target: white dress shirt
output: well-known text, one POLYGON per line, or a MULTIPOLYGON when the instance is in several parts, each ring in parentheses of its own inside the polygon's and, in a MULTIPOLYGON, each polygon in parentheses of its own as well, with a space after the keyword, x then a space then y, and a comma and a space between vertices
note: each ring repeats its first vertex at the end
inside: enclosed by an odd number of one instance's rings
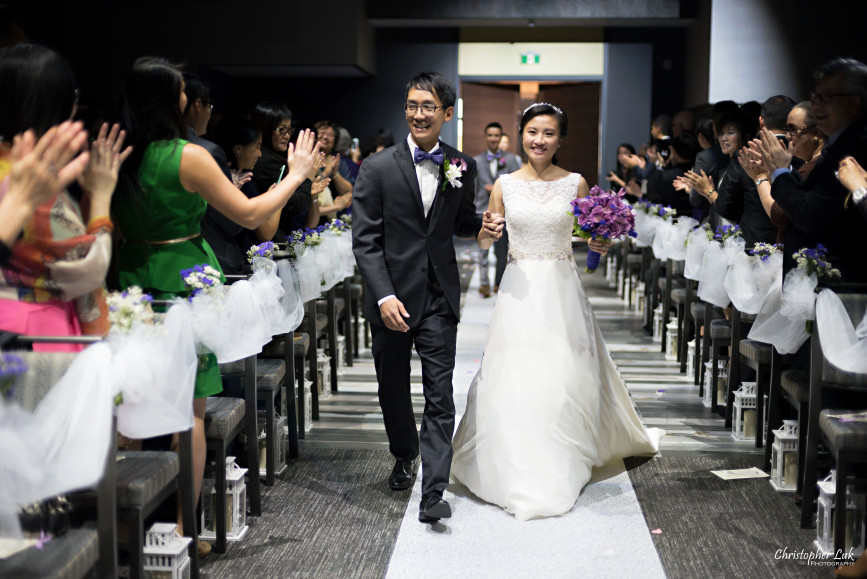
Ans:
MULTIPOLYGON (((415 164, 415 168, 421 194, 425 217, 427 217, 436 196, 438 185, 438 174, 441 168, 432 161, 424 159, 421 163, 415 164)), ((411 156, 414 160, 415 152, 418 147, 410 134, 407 138, 411 156)), ((432 150, 427 152, 431 152, 440 146, 438 141, 432 150)))

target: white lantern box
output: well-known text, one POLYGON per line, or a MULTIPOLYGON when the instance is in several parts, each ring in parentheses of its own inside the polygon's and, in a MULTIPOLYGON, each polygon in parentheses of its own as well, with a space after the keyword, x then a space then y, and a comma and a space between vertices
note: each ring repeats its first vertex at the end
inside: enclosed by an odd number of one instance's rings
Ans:
POLYGON ((653 330, 652 339, 656 342, 661 342, 662 338, 663 314, 662 310, 662 306, 660 303, 653 311, 653 322, 652 326, 653 330))
MULTIPOLYGON (((226 539, 232 541, 240 541, 246 533, 249 528, 246 524, 246 487, 244 479, 247 469, 239 467, 235 462, 235 457, 226 457, 226 539)), ((203 505, 202 520, 200 537, 204 539, 216 539, 216 491, 214 479, 203 479, 203 505)))
MULTIPOLYGON (((817 535, 814 546, 825 554, 830 555, 834 553, 835 526, 836 506, 836 470, 831 470, 829 476, 817 484, 819 491, 817 521, 817 535)), ((851 550, 856 556, 865 549, 865 528, 864 523, 866 498, 865 489, 858 489, 853 485, 847 485, 845 517, 846 515, 844 549, 847 553, 851 550)))
POLYGON ((676 319, 672 319, 666 326, 666 338, 665 359, 670 361, 677 359, 677 343, 678 325, 676 319))
POLYGON ((759 426, 756 407, 757 409, 756 382, 742 382, 741 388, 734 392, 732 436, 735 440, 742 441, 754 440, 756 435, 756 430, 759 426))
POLYGON ((306 379, 303 381, 304 395, 304 405, 302 409, 299 401, 301 397, 297 397, 296 402, 296 412, 303 412, 305 432, 309 432, 311 430, 313 421, 312 414, 312 381, 306 379))
POLYGON ((770 485, 779 492, 795 491, 797 487, 799 453, 798 426, 797 420, 784 420, 782 428, 773 431, 774 439, 772 446, 770 485))
POLYGON ((189 553, 188 548, 192 538, 180 536, 176 524, 166 523, 156 523, 145 533, 144 558, 144 579, 189 579, 191 575, 189 553))
POLYGON ((632 292, 632 301, 635 312, 640 314, 644 312, 645 303, 644 302, 645 284, 643 281, 639 281, 633 285, 632 292))
POLYGON ((695 339, 687 343, 686 373, 688 378, 695 379, 695 350, 696 346, 695 339))
POLYGON ((626 282, 625 284, 626 276, 626 272, 625 268, 621 268, 617 271, 616 288, 618 296, 625 298, 625 293, 626 282))
POLYGON ((327 355, 323 349, 317 349, 317 364, 318 386, 318 392, 320 401, 331 397, 331 380, 330 365, 331 357, 327 355))
POLYGON ((712 403, 714 392, 716 390, 716 405, 726 405, 727 369, 724 365, 718 364, 717 373, 716 377, 713 376, 713 366, 712 362, 705 362, 705 374, 703 400, 703 405, 708 408, 712 407, 712 403), (716 389, 712 386, 716 383, 716 389))
POLYGON ((345 345, 346 341, 344 336, 338 335, 336 341, 337 369, 338 375, 343 375, 345 372, 345 345))
MULTIPOLYGON (((287 468, 286 461, 287 437, 286 433, 287 429, 287 421, 285 416, 274 415, 274 435, 275 439, 274 468, 275 475, 279 476, 283 474, 287 468)), ((259 410, 257 420, 259 433, 260 431, 258 448, 259 452, 259 473, 263 478, 267 473, 267 450, 265 434, 265 410, 259 410)))

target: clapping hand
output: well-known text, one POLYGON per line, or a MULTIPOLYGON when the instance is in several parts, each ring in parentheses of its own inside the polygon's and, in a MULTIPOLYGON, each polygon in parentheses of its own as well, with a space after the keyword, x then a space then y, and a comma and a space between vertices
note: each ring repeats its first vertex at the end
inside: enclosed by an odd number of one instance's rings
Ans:
POLYGON ((847 188, 851 193, 860 188, 867 188, 867 173, 853 157, 848 156, 841 159, 837 173, 837 177, 841 184, 847 188))
POLYGON ((11 153, 12 164, 8 191, 6 197, 17 198, 30 214, 40 205, 50 199, 82 174, 88 166, 90 153, 81 151, 87 139, 87 133, 83 128, 82 123, 73 123, 68 121, 56 127, 52 127, 37 141, 33 132, 29 130, 22 134, 14 137, 11 153))
POLYGON ((692 186, 689 180, 684 176, 676 176, 673 181, 673 185, 676 190, 688 193, 692 190, 692 186))
POLYGON ((113 124, 110 130, 107 123, 102 124, 96 140, 90 145, 90 159, 85 172, 77 179, 80 185, 90 196, 91 209, 96 209, 96 215, 107 215, 111 199, 117 183, 120 167, 132 152, 132 146, 123 149, 123 143, 126 137, 126 131, 120 129, 118 124, 113 124))
POLYGON ((755 139, 741 149, 738 159, 748 176, 754 181, 761 177, 767 177, 768 173, 762 161, 762 156, 757 147, 762 141, 755 139))
POLYGON ((489 240, 494 241, 499 240, 502 235, 503 228, 505 223, 505 219, 500 213, 493 213, 490 211, 485 211, 483 215, 483 225, 479 235, 479 240, 489 240))
POLYGON ((318 176, 313 180, 311 187, 311 196, 315 197, 324 191, 326 187, 330 184, 331 180, 330 178, 318 176))
POLYGON ((775 135, 765 128, 762 128, 759 134, 759 138, 753 140, 750 144, 750 150, 757 150, 760 154, 765 170, 769 175, 778 169, 787 168, 791 165, 792 155, 777 138, 775 135))
POLYGON ((352 201, 352 196, 351 192, 346 194, 337 196, 334 200, 333 204, 336 210, 340 211, 350 206, 352 201))
POLYGON ((700 170, 700 175, 691 170, 686 172, 683 177, 689 182, 692 188, 699 192, 702 196, 707 197, 710 195, 713 190, 713 184, 711 178, 707 176, 703 169, 700 170))
POLYGON ((310 173, 319 155, 319 146, 314 133, 308 129, 301 131, 295 144, 290 143, 287 150, 287 163, 289 167, 289 174, 293 173, 306 176, 310 173))
POLYGON ((233 183, 237 189, 241 189, 242 186, 249 182, 252 178, 253 172, 243 172, 232 170, 231 173, 233 183))
POLYGON ((622 164, 628 168, 642 167, 642 169, 645 167, 646 163, 645 159, 634 154, 628 154, 630 155, 625 155, 621 161, 622 164))

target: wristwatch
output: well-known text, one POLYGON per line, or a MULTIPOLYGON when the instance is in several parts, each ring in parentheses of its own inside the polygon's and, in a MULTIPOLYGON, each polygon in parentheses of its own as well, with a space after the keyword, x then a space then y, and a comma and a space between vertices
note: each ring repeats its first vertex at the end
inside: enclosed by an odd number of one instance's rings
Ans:
POLYGON ((767 178, 762 177, 755 180, 755 184, 757 188, 762 182, 767 182, 770 180, 767 178))
POLYGON ((867 196, 867 188, 861 187, 852 192, 852 199, 855 204, 860 204, 867 196))

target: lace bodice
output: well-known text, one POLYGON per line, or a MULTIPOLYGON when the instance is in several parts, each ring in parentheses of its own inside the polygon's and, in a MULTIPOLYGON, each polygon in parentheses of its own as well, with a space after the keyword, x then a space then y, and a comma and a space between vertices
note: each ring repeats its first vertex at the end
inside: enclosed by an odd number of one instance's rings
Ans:
POLYGON ((561 259, 572 259, 571 235, 574 220, 572 216, 570 202, 577 197, 580 174, 574 173, 555 181, 526 181, 507 175, 501 177, 506 224, 508 230, 510 259, 529 259, 538 260, 561 259))

